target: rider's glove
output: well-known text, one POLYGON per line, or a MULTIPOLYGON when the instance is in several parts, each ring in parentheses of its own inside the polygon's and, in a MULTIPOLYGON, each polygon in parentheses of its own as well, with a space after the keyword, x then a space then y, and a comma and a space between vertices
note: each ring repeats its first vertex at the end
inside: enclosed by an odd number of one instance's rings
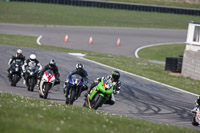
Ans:
POLYGON ((99 82, 98 79, 93 81, 95 82, 93 83, 97 84, 99 82))
POLYGON ((69 79, 65 79, 67 80, 64 82, 68 83, 69 81, 69 79))
POLYGON ((88 89, 88 86, 85 84, 83 84, 83 89, 86 90, 88 89))
POLYGON ((112 85, 115 86, 116 84, 116 82, 113 82, 112 85))
POLYGON ((41 79, 41 75, 38 75, 38 79, 41 79))
POLYGON ((115 95, 120 93, 120 90, 116 91, 115 90, 115 95))

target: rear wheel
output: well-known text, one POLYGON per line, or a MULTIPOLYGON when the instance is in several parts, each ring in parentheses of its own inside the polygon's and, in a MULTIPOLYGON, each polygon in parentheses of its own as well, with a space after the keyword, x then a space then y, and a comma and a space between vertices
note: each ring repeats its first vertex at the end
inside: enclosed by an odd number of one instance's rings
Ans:
POLYGON ((88 107, 87 104, 86 100, 83 105, 83 107, 88 107))
POLYGON ((97 94, 94 99, 96 101, 93 101, 94 105, 93 103, 92 108, 96 110, 97 109, 101 106, 102 106, 102 105, 104 101, 104 99, 101 95, 97 94))
POLYGON ((200 124, 198 123, 197 123, 195 118, 196 116, 196 114, 195 114, 192 119, 192 125, 194 126, 198 126, 200 124))
POLYGON ((40 93, 39 96, 40 98, 44 98, 43 97, 40 93))

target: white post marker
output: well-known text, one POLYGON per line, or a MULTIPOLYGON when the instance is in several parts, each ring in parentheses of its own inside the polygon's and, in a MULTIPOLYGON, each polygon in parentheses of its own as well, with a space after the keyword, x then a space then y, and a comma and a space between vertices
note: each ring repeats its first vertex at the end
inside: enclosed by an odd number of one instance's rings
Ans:
POLYGON ((40 43, 40 39, 42 38, 42 35, 40 35, 37 39, 37 44, 39 45, 43 45, 40 43))

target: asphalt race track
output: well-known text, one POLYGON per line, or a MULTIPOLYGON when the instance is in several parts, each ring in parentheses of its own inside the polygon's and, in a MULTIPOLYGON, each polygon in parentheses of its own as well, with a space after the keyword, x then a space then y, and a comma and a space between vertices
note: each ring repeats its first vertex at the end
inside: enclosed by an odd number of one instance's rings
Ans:
POLYGON ((106 27, 108 28, 102 27, 82 27, 62 26, 30 25, 3 24, 0 24, 0 33, 15 34, 38 36, 42 35, 43 36, 40 42, 44 45, 50 45, 68 48, 79 49, 99 52, 104 53, 109 53, 113 54, 120 55, 135 57, 135 52, 138 47, 154 44, 166 43, 183 42, 187 41, 186 40, 187 32, 186 30, 176 30, 154 29, 132 28, 114 28, 106 27), (66 34, 70 35, 68 43, 65 43, 64 40, 66 34), (93 44, 88 44, 90 35, 93 37, 93 44), (120 46, 116 45, 118 37, 120 37, 120 46))
MULTIPOLYGON (((116 96, 116 104, 112 106, 106 105, 98 109, 110 112, 114 114, 125 115, 148 120, 161 123, 173 124, 190 128, 198 129, 198 127, 193 127, 191 124, 192 113, 189 112, 193 107, 194 100, 196 99, 196 96, 173 89, 138 77, 121 72, 121 80, 122 84, 121 93, 116 96)), ((46 65, 51 58, 55 58, 57 60, 57 64, 61 74, 61 84, 54 87, 50 92, 47 100, 55 101, 56 102, 65 103, 65 98, 63 94, 63 86, 66 75, 74 68, 76 63, 81 62, 84 64, 89 76, 89 84, 97 77, 103 76, 107 75, 111 73, 112 69, 79 58, 74 56, 68 55, 68 53, 52 51, 36 49, 27 48, 21 47, 25 56, 28 57, 32 53, 36 53, 39 60, 43 66, 46 65)), ((15 54, 17 47, 14 46, 0 45, 0 54, 1 58, 0 73, 0 91, 5 92, 27 96, 39 99, 39 94, 37 88, 32 92, 27 91, 26 86, 22 84, 22 80, 20 80, 16 87, 11 87, 8 81, 7 76, 7 63, 11 55, 15 54)), ((17 28, 11 29, 11 28, 7 31, 3 28, 1 28, 5 26, 0 25, 0 33, 18 34, 22 34, 33 35, 37 36, 40 32, 36 33, 37 28, 33 29, 33 31, 24 30, 16 31, 17 28)), ((74 105, 78 106, 82 106, 84 101, 83 98, 83 94, 86 92, 83 92, 80 98, 76 101, 75 101, 74 105)), ((180 36, 179 39, 172 41, 183 41, 180 36)), ((52 46, 53 42, 49 40, 52 46)), ((45 39, 40 42, 44 43, 45 39)), ((57 46, 63 46, 61 44, 57 46)), ((88 43, 83 45, 89 45, 88 43)))

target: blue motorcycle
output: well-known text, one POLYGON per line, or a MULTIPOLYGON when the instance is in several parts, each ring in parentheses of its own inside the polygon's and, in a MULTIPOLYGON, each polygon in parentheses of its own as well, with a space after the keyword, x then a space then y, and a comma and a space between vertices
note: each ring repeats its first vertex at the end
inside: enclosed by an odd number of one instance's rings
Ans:
POLYGON ((66 90, 68 86, 69 90, 69 93, 66 97, 66 104, 70 104, 72 105, 75 100, 77 100, 81 93, 83 85, 82 78, 80 75, 76 74, 72 75, 69 79, 67 78, 65 82, 65 88, 66 90))

